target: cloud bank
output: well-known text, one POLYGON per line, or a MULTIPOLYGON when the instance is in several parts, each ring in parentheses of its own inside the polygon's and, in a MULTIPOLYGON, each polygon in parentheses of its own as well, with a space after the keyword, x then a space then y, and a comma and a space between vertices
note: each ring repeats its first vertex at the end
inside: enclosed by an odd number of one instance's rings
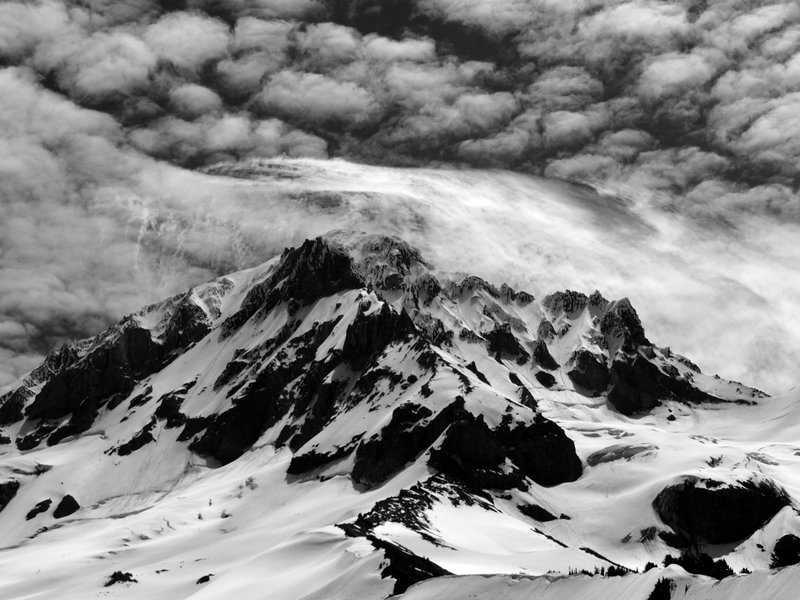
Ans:
MULTIPOLYGON (((497 168, 586 182, 623 199, 647 217, 654 240, 639 232, 632 239, 650 250, 647 268, 654 270, 659 256, 679 289, 664 297, 682 298, 681 311, 713 299, 722 315, 746 314, 744 330, 756 330, 755 307, 784 316, 800 297, 791 285, 795 226, 800 220, 800 8, 792 1, 512 0, 272 0, 90 1, 37 0, 0 5, 0 385, 30 368, 54 344, 93 333, 142 304, 212 276, 266 259, 286 238, 371 218, 370 227, 387 227, 420 208, 406 201, 323 215, 307 223, 284 220, 275 231, 253 217, 275 220, 286 205, 262 197, 257 186, 247 190, 184 171, 224 162, 277 157, 344 158, 380 165, 497 168), (679 255, 689 247, 703 248, 709 259, 685 265, 679 255)), ((616 270, 588 260, 571 269, 562 259, 539 263, 545 271, 564 271, 558 287, 605 287, 586 276, 596 272, 616 282, 609 293, 654 301, 659 281, 623 275, 637 249, 599 239, 580 252, 600 256, 616 270)), ((790 318, 785 326, 770 316, 758 335, 744 335, 743 352, 755 379, 740 365, 724 373, 776 389, 782 359, 765 364, 773 349, 795 349, 799 334, 790 318)), ((491 217, 498 230, 530 239, 505 258, 560 256, 554 242, 536 245, 548 222, 531 218, 525 231, 517 230, 513 214, 488 205, 506 198, 489 194, 486 206, 469 208, 475 218, 491 217)), ((678 320, 655 312, 651 318, 668 338, 678 320)), ((469 205, 470 186, 455 185, 464 195, 460 202, 469 205)), ((611 216, 598 213, 596 235, 611 216)), ((707 365, 723 365, 706 349, 707 365)), ((496 185, 500 175, 478 171, 496 185)), ((469 177, 444 170, 445 178, 469 177)), ((305 209, 289 215, 310 219, 305 209)), ((544 208, 558 215, 555 201, 544 208)))

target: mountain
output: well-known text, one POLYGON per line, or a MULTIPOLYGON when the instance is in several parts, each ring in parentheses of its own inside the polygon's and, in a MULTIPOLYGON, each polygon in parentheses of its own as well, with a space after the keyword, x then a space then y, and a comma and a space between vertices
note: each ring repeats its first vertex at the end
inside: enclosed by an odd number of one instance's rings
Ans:
POLYGON ((289 249, 258 267, 228 275, 132 314, 98 336, 62 347, 0 397, 0 566, 0 597, 240 598, 450 598, 667 597, 679 585, 689 598, 750 598, 755 590, 772 598, 790 598, 800 571, 799 477, 800 389, 777 397, 703 373, 688 359, 650 342, 631 302, 564 290, 542 298, 470 275, 439 272, 408 244, 395 237, 336 231, 289 249), (696 562, 721 558, 734 571, 752 571, 715 583, 696 562), (649 568, 671 554, 682 566, 649 568))

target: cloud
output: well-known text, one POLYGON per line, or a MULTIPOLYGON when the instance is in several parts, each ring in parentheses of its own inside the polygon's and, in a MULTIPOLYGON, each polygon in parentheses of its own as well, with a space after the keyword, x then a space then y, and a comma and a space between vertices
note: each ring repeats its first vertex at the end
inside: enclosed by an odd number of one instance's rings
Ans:
POLYGON ((59 83, 70 95, 80 100, 92 102, 111 96, 128 95, 147 87, 150 74, 157 64, 157 57, 143 41, 131 34, 120 32, 97 32, 87 37, 71 36, 56 40, 40 49, 37 53, 34 62, 38 69, 55 72, 59 83))
MULTIPOLYGON (((221 161, 287 156, 310 157, 345 156, 376 164, 490 166, 584 181, 631 201, 662 227, 658 211, 694 222, 748 231, 753 268, 767 268, 755 255, 778 252, 768 243, 770 222, 781 239, 791 223, 799 223, 800 137, 800 7, 790 0, 766 3, 557 0, 418 0, 399 5, 368 1, 337 3, 308 0, 191 0, 167 10, 155 0, 71 2, 58 0, 0 3, 0 147, 1 239, 15 242, 0 258, 0 285, 10 289, 0 320, 9 341, 0 341, 0 354, 14 372, 49 344, 100 326, 173 286, 170 276, 183 283, 246 264, 264 249, 245 206, 258 205, 259 197, 243 199, 219 183, 220 202, 192 191, 213 181, 175 167, 199 168, 221 161), (9 282, 28 279, 31 287, 16 289, 9 282)), ((749 297, 747 311, 764 301, 756 285, 733 275, 719 287, 749 297)), ((362 205, 360 217, 315 213, 314 225, 357 222, 378 209, 362 205)), ((498 210, 489 214, 498 223, 515 217, 498 210)), ((297 235, 308 230, 302 223, 283 223, 297 235)), ((564 273, 586 283, 577 267, 564 273)), ((548 226, 530 217, 528 228, 548 226)), ((604 257, 625 264, 622 253, 604 257)), ((489 209, 472 206, 478 219, 489 209)), ((513 223, 502 239, 518 234, 513 223)), ((733 252, 723 244, 713 252, 733 252)))
POLYGON ((164 16, 148 27, 144 34, 144 39, 147 43, 160 58, 180 67, 192 70, 196 70, 211 60, 221 58, 227 53, 229 40, 228 26, 221 21, 200 14, 188 13, 172 13, 164 16))
POLYGON ((639 80, 639 87, 640 93, 649 98, 657 98, 662 96, 679 94, 688 89, 702 86, 712 78, 715 72, 714 66, 707 61, 703 56, 696 54, 687 54, 670 53, 660 55, 646 66, 639 80))
POLYGON ((59 2, 54 1, 37 3, 15 2, 6 2, 0 5, 0 56, 16 59, 20 59, 37 48, 37 45, 44 41, 56 39, 70 29, 71 21, 65 6, 59 2))
POLYGON ((273 75, 267 82, 259 98, 260 103, 264 110, 299 121, 305 121, 323 125, 327 124, 348 127, 360 125, 370 121, 378 114, 380 107, 374 96, 367 90, 351 82, 341 82, 325 75, 292 71, 287 70, 273 75))
POLYGON ((276 119, 255 120, 246 114, 209 114, 192 121, 188 121, 174 116, 168 116, 154 123, 150 127, 134 131, 131 135, 132 142, 141 150, 151 155, 168 157, 187 164, 210 163, 257 157, 270 157, 282 155, 319 157, 326 156, 326 143, 318 137, 299 131, 276 119))
POLYGON ((218 95, 212 90, 200 85, 187 83, 177 87, 170 92, 170 100, 176 111, 183 116, 187 118, 195 118, 202 115, 219 110, 222 106, 222 101, 218 95))
POLYGON ((427 39, 414 39, 394 40, 381 36, 371 35, 364 38, 363 51, 367 58, 387 63, 391 63, 403 61, 424 62, 430 62, 436 58, 434 41, 427 39))
POLYGON ((331 69, 342 63, 350 62, 356 59, 361 47, 360 34, 351 28, 329 23, 312 24, 304 31, 298 33, 297 38, 298 47, 303 54, 302 62, 307 69, 322 71, 331 69))

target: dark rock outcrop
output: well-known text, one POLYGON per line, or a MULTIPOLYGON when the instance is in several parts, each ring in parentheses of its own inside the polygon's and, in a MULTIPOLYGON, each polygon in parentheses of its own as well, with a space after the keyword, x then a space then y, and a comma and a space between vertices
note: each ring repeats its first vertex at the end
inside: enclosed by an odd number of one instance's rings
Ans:
POLYGON ((488 342, 489 352, 494 355, 498 355, 502 357, 508 357, 515 358, 524 362, 529 356, 513 333, 510 324, 505 323, 501 324, 496 324, 493 330, 483 335, 488 342))
POLYGON ((772 552, 770 568, 780 568, 793 565, 800 563, 800 537, 793 534, 786 534, 777 541, 772 552))
POLYGON ((168 354, 179 350, 183 350, 205 337, 210 331, 210 321, 204 310, 192 300, 191 293, 187 293, 181 300, 170 317, 163 334, 163 353, 168 354))
POLYGON ((623 414, 628 415, 649 410, 660 405, 663 400, 672 400, 689 403, 720 402, 721 400, 697 389, 684 379, 676 379, 665 374, 654 364, 638 353, 633 359, 615 360, 610 368, 610 388, 607 396, 609 404, 623 414))
POLYGON ((659 493, 653 502, 653 506, 660 519, 677 533, 696 543, 720 544, 739 541, 750 536, 790 502, 787 494, 770 481, 745 481, 732 485, 720 484, 711 480, 701 480, 695 477, 686 477, 683 481, 667 487, 659 493))
POLYGON ((120 445, 117 449, 118 455, 125 456, 130 454, 150 443, 155 441, 152 431, 156 424, 156 418, 154 417, 128 441, 120 445))
POLYGON ((403 404, 394 410, 390 422, 381 430, 380 434, 362 442, 357 449, 351 477, 356 482, 370 487, 384 482, 409 462, 414 460, 440 436, 450 423, 467 418, 463 400, 456 400, 434 416, 431 410, 423 406, 412 403, 403 404))
POLYGON ((25 403, 29 398, 31 394, 26 388, 22 387, 11 391, 0 397, 0 425, 8 425, 16 422, 25 417, 23 411, 25 403))
POLYGON ((553 324, 549 321, 545 319, 542 319, 539 324, 537 328, 537 337, 545 341, 550 341, 556 337, 556 333, 553 324))
POLYGON ((566 373, 579 392, 594 397, 598 396, 605 392, 608 387, 610 380, 609 371, 605 364, 601 362, 588 350, 581 348, 573 355, 573 369, 566 373))
POLYGON ((606 447, 593 453, 587 457, 586 461, 589 466, 595 466, 604 463, 612 462, 620 460, 630 460, 640 454, 653 454, 658 450, 657 446, 647 443, 639 443, 637 444, 617 444, 606 447))
POLYGON ((387 303, 382 303, 379 309, 369 313, 370 306, 359 306, 359 311, 347 330, 342 350, 342 359, 356 369, 361 369, 366 365, 370 358, 384 350, 390 343, 403 337, 413 331, 414 327, 405 311, 397 313, 387 303))
POLYGON ((547 388, 551 388, 552 386, 556 384, 556 380, 553 375, 545 371, 537 371, 534 376, 540 384, 547 388))
POLYGON ((601 320, 599 328, 601 333, 606 337, 606 341, 609 348, 618 344, 624 352, 633 353, 641 346, 650 344, 646 337, 638 315, 626 297, 618 301, 613 302, 601 320))
POLYGON ((417 555, 400 545, 378 538, 372 534, 366 537, 374 547, 383 551, 388 563, 382 572, 382 576, 396 579, 392 594, 400 594, 416 583, 435 577, 451 575, 451 573, 428 559, 417 555))
POLYGON ((537 414, 531 423, 517 425, 513 427, 503 426, 495 431, 496 436, 506 449, 507 456, 529 477, 538 484, 545 486, 552 486, 578 479, 583 471, 582 463, 576 453, 574 443, 557 424, 537 414))
POLYGON ((10 480, 0 484, 0 511, 2 511, 11 501, 15 496, 20 486, 19 480, 10 480))
POLYGON ((157 419, 166 421, 165 426, 167 429, 179 427, 184 425, 186 421, 186 416, 180 410, 182 404, 184 400, 184 394, 174 392, 163 395, 160 400, 159 404, 154 414, 157 419))
POLYGON ((557 315, 563 313, 569 318, 574 318, 584 310, 588 303, 588 297, 582 293, 570 290, 560 291, 545 297, 542 304, 553 313, 557 315))
POLYGON ((559 365, 551 355, 544 341, 540 338, 534 343, 532 355, 535 363, 543 369, 552 370, 558 369, 559 365))
POLYGON ((80 505, 72 495, 65 495, 56 508, 53 514, 54 518, 59 519, 71 515, 80 509, 80 505))
POLYGON ((253 286, 244 299, 239 310, 225 321, 222 328, 223 335, 228 335, 237 329, 258 312, 266 313, 281 302, 293 300, 302 306, 320 298, 329 296, 346 289, 358 289, 365 286, 364 280, 355 272, 352 258, 344 249, 322 238, 305 241, 299 248, 288 249, 284 251, 274 272, 264 281, 253 286))
POLYGON ((132 573, 128 572, 115 571, 112 574, 104 585, 104 587, 109 587, 116 584, 125 583, 138 583, 138 581, 133 577, 132 573))
POLYGON ((153 340, 149 331, 128 321, 119 326, 119 331, 112 341, 100 344, 82 359, 52 376, 26 410, 26 416, 30 419, 57 419, 80 409, 91 412, 110 396, 118 393, 129 394, 137 380, 149 375, 162 366, 162 347, 153 340))
POLYGON ((520 470, 513 468, 505 468, 506 450, 486 424, 482 415, 475 418, 470 413, 462 420, 454 423, 447 429, 444 440, 439 448, 431 452, 429 465, 440 472, 464 481, 468 486, 478 489, 492 488, 497 489, 506 489, 523 486, 524 475, 520 470))
MULTIPOLYGON (((339 364, 335 357, 327 362, 314 361, 317 349, 325 340, 335 325, 333 321, 320 324, 286 343, 293 345, 294 355, 291 359, 285 351, 263 367, 244 389, 233 398, 233 407, 224 412, 210 417, 206 422, 187 420, 181 439, 188 435, 186 427, 205 426, 204 434, 189 445, 190 449, 200 454, 208 455, 226 464, 236 459, 252 446, 267 428, 274 425, 294 407, 294 416, 309 416, 301 433, 304 440, 317 433, 332 409, 332 401, 336 396, 336 386, 323 384, 326 376, 339 364), (290 390, 288 384, 300 378, 290 390)), ((286 426, 278 440, 279 445, 285 443, 297 432, 293 426, 286 426)), ((302 444, 299 437, 293 444, 293 450, 302 444)))
POLYGON ((52 499, 47 499, 37 503, 26 515, 26 520, 31 520, 40 514, 46 512, 50 507, 52 503, 52 499))
POLYGON ((517 506, 521 513, 539 522, 547 522, 559 519, 557 517, 542 507, 536 504, 526 504, 517 506))

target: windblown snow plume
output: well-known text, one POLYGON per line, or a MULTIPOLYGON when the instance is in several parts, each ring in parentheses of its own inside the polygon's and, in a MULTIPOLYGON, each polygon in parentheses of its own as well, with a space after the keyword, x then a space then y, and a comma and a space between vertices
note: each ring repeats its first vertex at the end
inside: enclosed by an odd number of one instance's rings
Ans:
MULTIPOLYGON (((259 263, 287 243, 327 229, 322 221, 355 226, 365 220, 373 231, 438 231, 414 200, 401 196, 353 211, 344 203, 286 211, 285 192, 222 183, 180 170, 247 159, 341 157, 380 165, 490 167, 585 182, 637 209, 626 238, 608 235, 609 220, 629 218, 601 200, 582 238, 572 234, 559 202, 549 204, 543 217, 504 209, 505 194, 483 194, 483 207, 464 210, 474 186, 528 195, 526 179, 481 171, 439 173, 454 186, 414 194, 451 217, 451 232, 467 226, 474 238, 440 237, 441 248, 465 246, 452 254, 490 268, 494 257, 511 256, 517 264, 545 270, 563 287, 598 287, 642 299, 648 321, 709 368, 776 392, 794 383, 791 365, 800 342, 796 313, 797 195, 800 13, 795 2, 571 2, 410 0, 406 2, 303 0, 132 2, 43 0, 0 4, 0 244, 0 382, 6 383, 28 370, 55 344, 94 333, 141 304, 231 270, 259 263), (680 313, 699 315, 692 332, 672 329, 680 313)), ((353 169, 351 187, 367 193, 360 171, 353 169)))

